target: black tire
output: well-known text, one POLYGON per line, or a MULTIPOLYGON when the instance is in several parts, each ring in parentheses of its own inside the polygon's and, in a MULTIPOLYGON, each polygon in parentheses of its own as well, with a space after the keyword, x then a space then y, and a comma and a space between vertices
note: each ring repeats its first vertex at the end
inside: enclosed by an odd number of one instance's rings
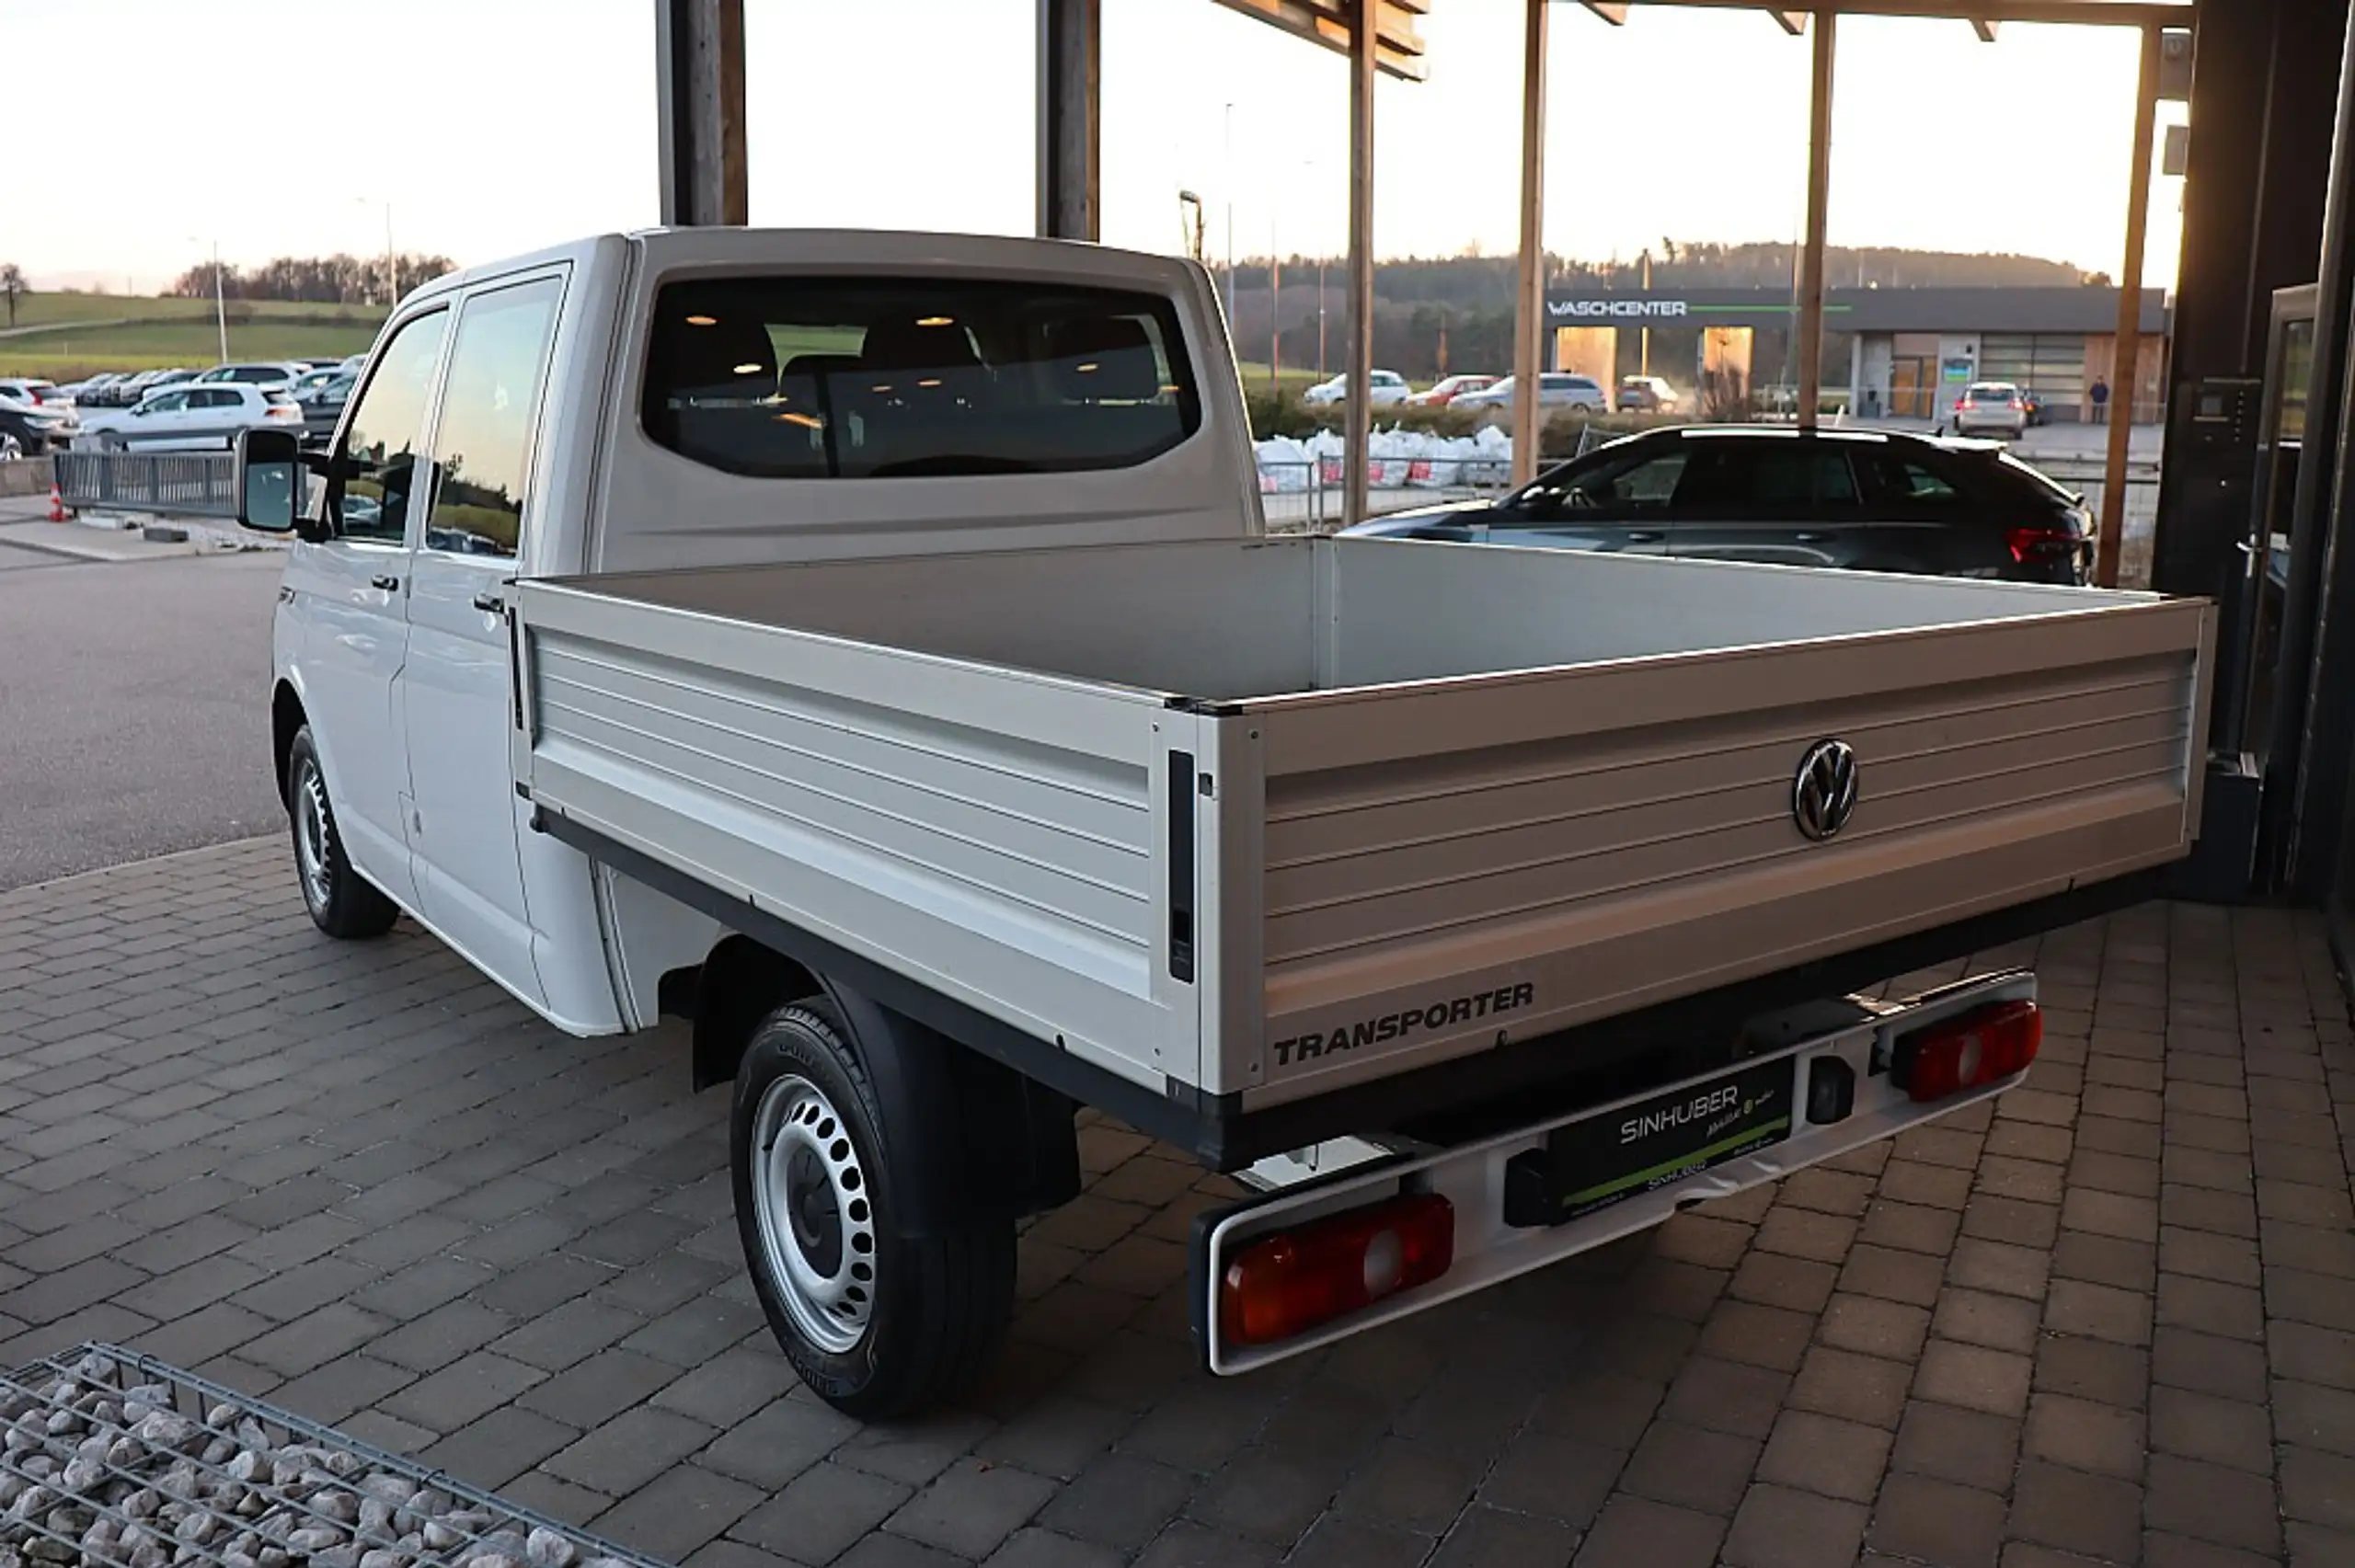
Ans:
POLYGON ((315 744, 306 724, 298 729, 289 746, 287 763, 287 805, 300 887, 308 913, 322 933, 341 940, 363 940, 384 935, 396 921, 399 910, 390 898, 359 875, 350 862, 340 840, 315 744))
POLYGON ((989 1363, 1004 1333, 1013 1305, 1016 1244, 1011 1218, 986 1219, 959 1232, 918 1240, 900 1235, 894 1224, 898 1184, 910 1178, 891 1161, 890 1140, 868 1075, 836 1009, 816 999, 780 1007, 759 1025, 737 1070, 731 1115, 731 1168, 740 1238, 760 1303, 787 1357, 814 1393, 843 1413, 868 1421, 908 1413, 952 1396, 989 1363), (815 1291, 799 1288, 791 1276, 796 1260, 819 1281, 815 1291), (830 1307, 823 1295, 839 1285, 841 1298, 830 1307), (873 1259, 862 1279, 856 1265, 861 1256, 873 1259))

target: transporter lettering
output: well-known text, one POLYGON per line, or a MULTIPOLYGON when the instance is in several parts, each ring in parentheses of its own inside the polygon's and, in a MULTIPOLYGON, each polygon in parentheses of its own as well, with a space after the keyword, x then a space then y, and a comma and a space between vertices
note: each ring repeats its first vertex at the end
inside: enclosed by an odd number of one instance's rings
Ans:
POLYGON ((1358 1022, 1327 1033, 1315 1032, 1270 1043, 1278 1068, 1366 1046, 1399 1040, 1419 1033, 1427 1034, 1529 1007, 1534 1001, 1534 985, 1525 983, 1479 992, 1358 1022))

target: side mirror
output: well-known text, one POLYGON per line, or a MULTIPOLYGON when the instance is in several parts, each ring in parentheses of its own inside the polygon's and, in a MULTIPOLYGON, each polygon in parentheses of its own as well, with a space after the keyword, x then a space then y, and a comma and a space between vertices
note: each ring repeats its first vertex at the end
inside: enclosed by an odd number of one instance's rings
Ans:
POLYGON ((295 531, 301 486, 301 466, 298 438, 290 431, 248 428, 239 432, 236 470, 236 515, 241 525, 273 534, 295 531))

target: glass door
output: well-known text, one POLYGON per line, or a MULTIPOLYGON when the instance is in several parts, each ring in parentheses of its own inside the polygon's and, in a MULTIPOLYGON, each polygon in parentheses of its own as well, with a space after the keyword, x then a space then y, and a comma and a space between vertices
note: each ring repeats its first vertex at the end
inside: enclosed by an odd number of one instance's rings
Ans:
POLYGON ((2291 518, 2302 461, 2315 328, 2316 290, 2308 287, 2278 292, 2274 302, 2249 533, 2240 545, 2245 560, 2237 625, 2244 639, 2238 680, 2222 695, 2231 706, 2223 734, 2226 750, 2248 753, 2261 773, 2271 750, 2282 612, 2291 570, 2291 518))

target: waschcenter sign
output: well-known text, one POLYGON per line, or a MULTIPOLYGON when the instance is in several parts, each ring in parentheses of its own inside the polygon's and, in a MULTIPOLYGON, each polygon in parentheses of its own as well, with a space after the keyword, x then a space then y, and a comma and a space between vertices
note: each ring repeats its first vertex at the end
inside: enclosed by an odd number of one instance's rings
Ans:
MULTIPOLYGON (((2114 290, 2089 287, 1965 288, 1828 289, 1824 308, 1828 325, 1843 332, 2037 333, 2106 335, 2115 331, 2118 296, 2114 290)), ((1546 320, 1553 327, 1681 326, 1789 330, 1798 311, 1790 288, 1692 287, 1671 292, 1555 292, 1545 300, 1546 320)), ((2164 292, 2149 289, 2144 295, 2144 332, 2156 334, 2166 330, 2164 292)))
POLYGON ((1548 314, 1556 317, 1573 319, 1684 317, 1688 313, 1688 303, 1683 299, 1643 298, 1549 300, 1547 303, 1548 314))

